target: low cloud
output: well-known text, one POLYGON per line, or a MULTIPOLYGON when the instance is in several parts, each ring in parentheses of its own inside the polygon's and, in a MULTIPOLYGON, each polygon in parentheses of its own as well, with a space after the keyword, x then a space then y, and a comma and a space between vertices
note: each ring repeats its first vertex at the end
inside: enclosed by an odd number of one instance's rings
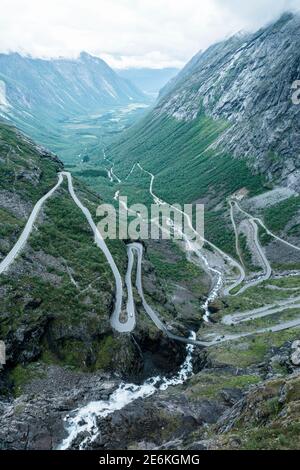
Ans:
POLYGON ((279 15, 282 11, 292 8, 300 8, 300 0, 252 0, 248 6, 239 0, 86 0, 26 0, 1 0, 0 33, 0 52, 14 51, 39 57, 76 57, 83 50, 103 58, 116 67, 153 67, 182 66, 198 51, 221 39, 242 29, 253 29, 279 15))

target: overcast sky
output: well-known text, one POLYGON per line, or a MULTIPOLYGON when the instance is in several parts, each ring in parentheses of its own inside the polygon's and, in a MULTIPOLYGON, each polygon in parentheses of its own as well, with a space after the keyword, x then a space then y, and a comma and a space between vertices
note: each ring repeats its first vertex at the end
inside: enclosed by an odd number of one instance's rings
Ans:
POLYGON ((39 57, 76 57, 83 50, 101 57, 114 67, 165 67, 170 66, 181 67, 197 52, 204 49, 214 42, 241 30, 254 30, 276 17, 285 10, 300 9, 300 0, 124 0, 0 0, 0 52, 16 51, 39 57))

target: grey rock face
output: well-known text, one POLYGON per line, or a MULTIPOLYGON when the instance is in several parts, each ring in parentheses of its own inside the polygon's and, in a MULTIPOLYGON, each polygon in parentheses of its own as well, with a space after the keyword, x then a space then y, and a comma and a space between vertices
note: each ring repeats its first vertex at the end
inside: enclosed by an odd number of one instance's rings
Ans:
POLYGON ((296 366, 300 366, 300 340, 296 341, 292 344, 292 351, 293 351, 291 356, 291 360, 292 364, 296 366))
MULTIPOLYGON (((64 140, 62 129, 64 121, 80 117, 89 121, 92 116, 98 116, 105 110, 121 106, 128 106, 135 102, 143 102, 149 99, 131 83, 120 76, 99 58, 83 53, 76 59, 66 59, 62 58, 47 60, 29 57, 14 53, 0 55, 0 116, 12 123, 32 138, 55 152, 59 151, 61 156, 63 151, 55 146, 58 141, 64 140)), ((70 145, 70 138, 67 136, 66 144, 70 145)), ((28 178, 30 174, 25 174, 22 178, 28 178)), ((71 138, 73 149, 75 145, 71 138)))
POLYGON ((91 110, 96 110, 105 105, 127 104, 134 100, 143 99, 144 95, 136 87, 113 71, 104 61, 98 58, 83 52, 78 59, 59 59, 51 60, 35 59, 17 54, 0 54, 0 82, 5 85, 5 97, 9 105, 4 108, 2 103, 2 110, 9 115, 16 113, 28 113, 28 119, 31 115, 36 117, 45 110, 44 115, 59 117, 80 114, 86 109, 91 110))
POLYGON ((269 179, 282 182, 293 189, 300 190, 300 161, 299 157, 300 139, 300 106, 293 103, 292 98, 294 91, 291 86, 300 76, 300 15, 285 14, 275 23, 251 35, 238 35, 211 47, 203 53, 198 53, 179 75, 162 92, 162 97, 154 112, 167 114, 181 120, 193 120, 202 112, 216 119, 226 119, 230 125, 215 146, 229 152, 237 157, 246 158, 252 167, 267 174, 269 179))
POLYGON ((26 219, 29 215, 31 210, 31 206, 18 195, 12 191, 6 190, 0 190, 0 206, 10 212, 17 217, 26 219))
POLYGON ((0 450, 48 450, 55 449, 64 438, 66 434, 63 418, 69 412, 88 401, 106 399, 114 390, 119 382, 109 379, 109 376, 101 374, 83 374, 53 366, 44 371, 45 377, 36 380, 27 387, 26 393, 15 400, 0 404, 0 450))
MULTIPOLYGON (((197 403, 189 403, 183 395, 176 398, 165 397, 164 394, 158 394, 148 399, 141 399, 110 415, 106 418, 98 420, 99 433, 96 440, 92 443, 88 445, 88 449, 121 449, 146 447, 145 442, 152 443, 152 448, 164 447, 166 445, 170 449, 179 447, 178 441, 181 441, 191 433, 205 425, 216 423, 221 415, 225 412, 227 408, 223 403, 219 403, 215 400, 202 400, 197 403), (172 445, 167 445, 168 442, 172 445)), ((77 448, 83 436, 79 436, 78 442, 74 442, 73 448, 77 448)))

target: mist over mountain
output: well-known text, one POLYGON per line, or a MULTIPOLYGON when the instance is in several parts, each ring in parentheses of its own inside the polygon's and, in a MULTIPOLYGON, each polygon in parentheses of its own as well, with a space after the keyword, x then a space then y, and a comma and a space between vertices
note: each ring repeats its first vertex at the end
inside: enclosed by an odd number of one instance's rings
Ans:
MULTIPOLYGON (((299 201, 296 196, 300 187, 300 161, 299 156, 300 140, 300 106, 293 102, 293 84, 300 76, 299 60, 300 42, 300 17, 296 14, 286 13, 273 23, 254 33, 236 35, 196 54, 186 67, 161 90, 160 98, 154 108, 141 120, 121 135, 109 148, 109 153, 114 161, 120 178, 125 177, 136 162, 155 175, 155 192, 164 200, 174 203, 205 202, 206 213, 205 228, 210 240, 227 252, 234 253, 234 239, 228 211, 228 200, 236 193, 243 190, 250 198, 272 189, 270 198, 279 204, 282 197, 288 200, 282 205, 278 204, 272 216, 287 236, 290 227, 299 227, 299 201), (282 207, 286 208, 287 219, 283 217, 282 207), (278 187, 282 195, 277 199, 278 187)), ((293 236, 297 242, 300 235, 298 229, 293 230, 293 236)))
POLYGON ((141 90, 146 93, 153 94, 157 94, 172 78, 176 76, 180 69, 172 68, 153 69, 147 68, 131 68, 127 69, 120 69, 116 72, 122 77, 129 80, 136 86, 141 90))
POLYGON ((300 15, 286 13, 277 21, 253 34, 241 34, 214 45, 204 52, 196 55, 176 77, 161 92, 161 98, 152 115, 158 116, 169 115, 178 121, 193 122, 202 113, 216 120, 226 120, 230 126, 215 143, 215 148, 222 148, 236 157, 245 159, 252 166, 268 176, 270 180, 283 182, 294 189, 300 189, 299 151, 300 145, 300 106, 293 105, 292 98, 293 92, 292 83, 300 77, 300 15))
POLYGON ((129 103, 134 100, 144 99, 143 94, 130 82, 121 78, 101 59, 82 52, 79 58, 74 60, 61 58, 48 60, 26 57, 16 53, 10 54, 0 54, 0 76, 6 87, 6 98, 11 107, 26 110, 32 113, 47 106, 47 113, 52 112, 61 116, 97 110, 101 106, 129 103))
POLYGON ((30 136, 47 145, 51 132, 58 134, 61 132, 61 122, 79 116, 86 117, 117 106, 125 106, 146 100, 145 95, 127 80, 121 77, 115 72, 102 60, 83 52, 78 59, 67 59, 63 58, 48 60, 24 57, 17 53, 7 54, 0 54, 0 114, 17 125, 30 136))
MULTIPOLYGON (((132 69, 115 72, 102 60, 83 52, 78 59, 35 59, 17 54, 0 54, 0 346, 0 450, 138 450, 179 451, 299 449, 300 391, 300 105, 292 97, 300 80, 300 16, 288 13, 255 33, 238 34, 197 53, 178 75, 176 69, 132 69), (142 221, 150 224, 150 237, 142 233, 142 221), (112 232, 108 239, 103 232, 103 221, 112 232), (200 231, 195 212, 196 204, 201 213, 200 231), (52 152, 33 142, 28 136, 49 148, 52 152), (152 96, 161 90, 155 104, 152 96), (118 228, 126 235, 118 238, 118 228)), ((182 11, 192 11, 179 1, 182 11)))

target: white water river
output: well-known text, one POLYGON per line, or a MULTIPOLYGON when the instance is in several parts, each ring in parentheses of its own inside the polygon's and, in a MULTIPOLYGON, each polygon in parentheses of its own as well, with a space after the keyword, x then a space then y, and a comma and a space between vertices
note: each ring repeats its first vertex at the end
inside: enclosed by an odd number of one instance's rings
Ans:
MULTIPOLYGON (((115 307, 111 318, 112 326, 119 332, 131 332, 135 326, 135 313, 131 281, 134 253, 138 255, 136 286, 146 312, 159 329, 163 330, 169 338, 188 343, 186 347, 187 355, 185 360, 178 373, 171 378, 157 376, 146 380, 142 385, 128 384, 122 383, 115 391, 107 401, 103 400, 92 402, 76 410, 66 417, 66 427, 68 434, 58 449, 68 449, 77 437, 83 432, 88 435, 81 441, 80 448, 85 448, 86 444, 95 440, 98 435, 97 418, 104 418, 140 398, 145 398, 151 396, 158 390, 164 390, 171 386, 184 383, 192 373, 192 355, 195 345, 209 346, 251 335, 257 333, 281 331, 288 328, 292 328, 300 325, 300 319, 291 320, 280 324, 250 332, 219 336, 213 334, 205 341, 197 341, 194 332, 190 338, 181 338, 169 332, 154 310, 147 303, 143 294, 142 281, 142 266, 143 249, 142 245, 137 243, 128 246, 128 268, 125 280, 128 294, 127 311, 127 320, 124 324, 120 322, 123 292, 122 278, 111 254, 96 226, 89 211, 81 202, 75 193, 70 173, 62 172, 59 176, 58 184, 43 197, 36 204, 21 235, 13 248, 0 264, 0 274, 7 271, 27 242, 38 215, 43 205, 61 185, 63 177, 67 178, 69 192, 75 203, 84 214, 94 234, 96 244, 103 252, 114 274, 116 289, 115 307)), ((203 307, 206 313, 206 322, 209 318, 208 304, 219 294, 223 281, 221 272, 210 265, 201 251, 202 246, 185 238, 182 233, 188 251, 195 254, 218 279, 203 307)), ((264 309, 228 316, 224 323, 238 323, 253 318, 259 318, 287 308, 298 307, 295 298, 293 303, 290 299, 277 306, 268 306, 264 309)), ((223 292, 228 292, 241 283, 245 276, 244 268, 232 258, 210 242, 202 239, 221 255, 228 263, 237 268, 240 274, 235 283, 223 292)), ((149 190, 156 204, 166 204, 153 193, 154 174, 144 170, 138 162, 137 166, 151 177, 149 190)), ((264 227, 270 235, 294 248, 299 249, 270 233, 259 219, 255 219, 245 212, 252 219, 264 227)), ((184 212, 180 211, 187 220, 190 228, 194 230, 189 216, 184 212)), ((114 175, 112 166, 111 173, 119 183, 119 178, 114 175)), ((115 193, 115 200, 119 198, 119 192, 115 193)), ((177 210, 176 206, 170 206, 177 210)))
MULTIPOLYGON (((186 347, 187 355, 185 360, 177 374, 170 378, 157 376, 147 379, 142 385, 138 385, 130 383, 121 383, 117 389, 112 394, 108 400, 93 401, 82 407, 77 409, 65 418, 66 428, 68 435, 58 447, 58 450, 65 450, 69 449, 74 441, 81 433, 88 434, 82 441, 79 446, 81 451, 89 444, 96 440, 99 434, 99 430, 97 424, 97 419, 104 418, 118 410, 122 409, 129 404, 140 398, 147 398, 159 391, 166 390, 168 387, 182 384, 193 374, 192 355, 195 346, 188 344, 186 347)), ((191 333, 191 339, 195 339, 195 334, 191 333)))

